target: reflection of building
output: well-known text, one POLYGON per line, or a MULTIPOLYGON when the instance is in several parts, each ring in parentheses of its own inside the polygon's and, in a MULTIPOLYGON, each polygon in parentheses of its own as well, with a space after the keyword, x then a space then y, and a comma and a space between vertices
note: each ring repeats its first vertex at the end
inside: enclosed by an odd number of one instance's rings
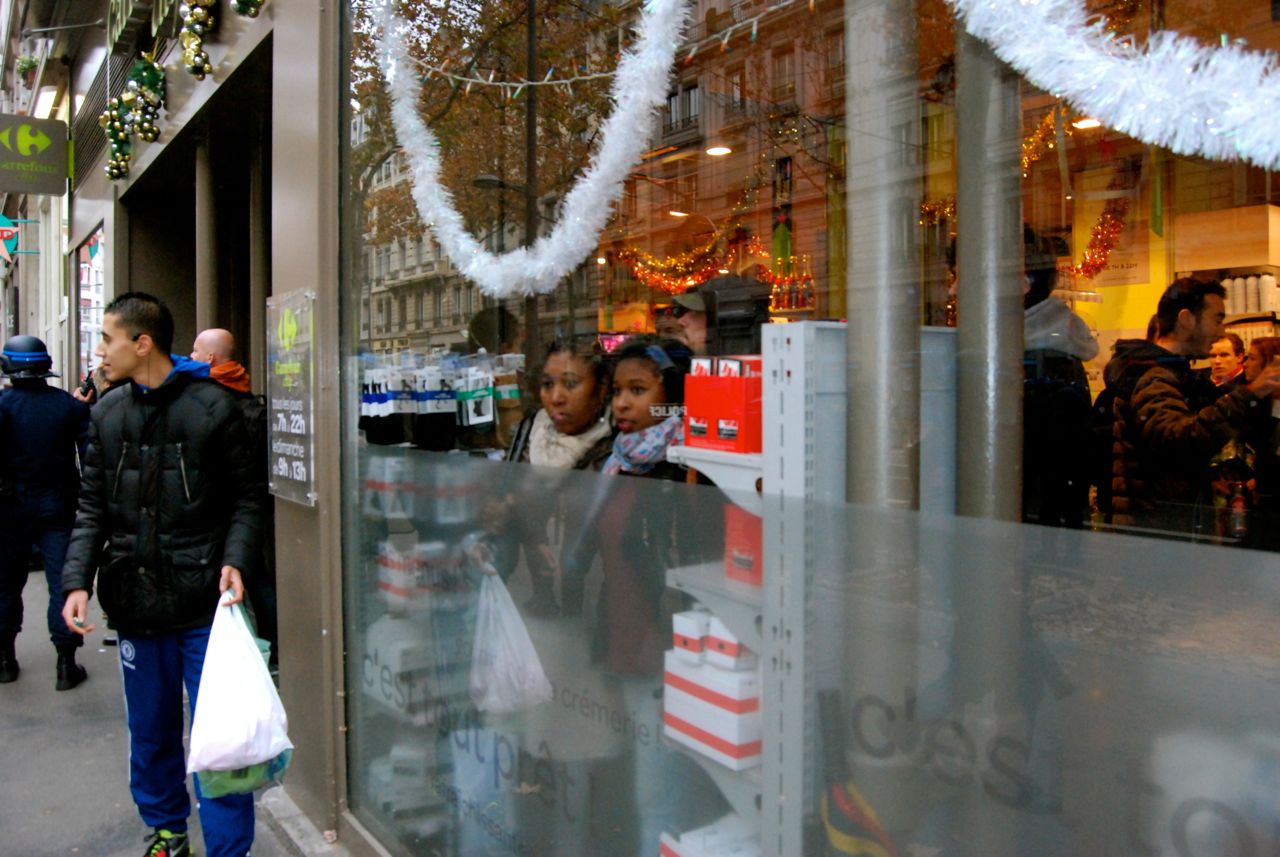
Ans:
POLYGON ((727 4, 701 3, 680 52, 684 58, 653 137, 653 146, 628 182, 615 227, 603 237, 600 255, 607 260, 600 299, 606 304, 665 303, 667 297, 723 273, 742 274, 772 284, 778 316, 821 317, 843 289, 843 168, 844 146, 843 99, 844 48, 841 7, 833 3, 772 7, 763 1, 727 4))
POLYGON ((103 244, 103 232, 99 230, 77 250, 79 322, 79 356, 77 377, 83 378, 94 364, 93 353, 98 342, 102 324, 102 311, 105 304, 104 296, 106 260, 103 244))

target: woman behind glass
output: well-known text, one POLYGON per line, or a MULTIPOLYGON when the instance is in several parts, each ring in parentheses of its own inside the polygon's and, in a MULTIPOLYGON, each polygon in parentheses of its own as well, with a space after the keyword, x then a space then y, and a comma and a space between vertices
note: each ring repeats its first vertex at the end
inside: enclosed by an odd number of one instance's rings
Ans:
MULTIPOLYGON (((541 409, 520 423, 506 459, 566 470, 599 470, 612 451, 614 430, 609 415, 609 369, 604 354, 594 337, 573 340, 556 340, 548 349, 539 384, 541 409)), ((534 593, 524 607, 534 615, 554 615, 560 611, 554 595, 555 560, 547 539, 547 519, 535 515, 521 530, 534 593)), ((563 610, 568 616, 581 614, 584 570, 577 564, 560 564, 567 569, 561 582, 563 610)), ((535 478, 541 498, 547 496, 556 486, 554 476, 535 478)), ((538 508, 536 503, 526 505, 526 509, 538 508)), ((569 520, 577 520, 579 515, 569 515, 569 520)))

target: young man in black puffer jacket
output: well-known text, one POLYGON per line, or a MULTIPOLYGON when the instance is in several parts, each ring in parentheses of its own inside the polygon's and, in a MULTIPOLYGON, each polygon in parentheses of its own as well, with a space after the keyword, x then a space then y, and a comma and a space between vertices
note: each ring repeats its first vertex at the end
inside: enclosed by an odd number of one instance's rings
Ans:
MULTIPOLYGON (((108 381, 129 381, 106 394, 93 412, 76 523, 63 572, 64 618, 74 632, 87 634, 87 604, 104 543, 109 543, 109 558, 98 579, 99 598, 118 632, 131 744, 131 791, 144 821, 156 830, 148 855, 188 856, 186 829, 190 806, 186 789, 181 698, 184 684, 194 710, 211 622, 222 590, 233 589, 235 602, 243 598, 242 572, 259 552, 263 484, 241 413, 232 395, 208 377, 208 365, 172 355, 173 316, 157 298, 137 292, 120 296, 105 308, 99 353, 108 381)), ((202 799, 197 784, 200 817, 210 857, 248 854, 253 839, 254 813, 252 794, 202 799)))

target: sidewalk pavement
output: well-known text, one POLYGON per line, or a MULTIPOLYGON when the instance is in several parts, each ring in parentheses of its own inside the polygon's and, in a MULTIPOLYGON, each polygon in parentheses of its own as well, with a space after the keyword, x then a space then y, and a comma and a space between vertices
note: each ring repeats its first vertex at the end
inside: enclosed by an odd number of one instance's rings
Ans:
MULTIPOLYGON (((48 857, 79 855, 86 857, 141 857, 150 831, 141 821, 128 791, 128 741, 117 647, 103 645, 105 626, 93 601, 89 620, 97 627, 77 656, 90 678, 74 690, 58 692, 54 690, 56 654, 49 640, 45 619, 47 592, 43 572, 33 572, 24 591, 24 629, 17 639, 17 656, 22 671, 17 682, 0 686, 0 826, 3 854, 48 857)), ((326 843, 312 825, 295 810, 286 793, 277 787, 260 795, 253 857, 344 857, 346 850, 326 843)), ((197 854, 205 855, 194 807, 194 791, 188 787, 193 799, 191 826, 197 854)))

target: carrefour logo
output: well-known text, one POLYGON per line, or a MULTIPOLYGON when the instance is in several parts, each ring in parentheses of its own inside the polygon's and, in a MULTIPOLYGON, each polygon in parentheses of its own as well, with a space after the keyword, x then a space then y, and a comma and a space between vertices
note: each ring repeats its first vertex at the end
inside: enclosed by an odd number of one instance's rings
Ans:
POLYGON ((299 330, 299 325, 296 315, 291 309, 285 308, 282 313, 277 328, 278 338, 283 351, 289 351, 293 349, 299 330))
POLYGON ((24 122, 16 128, 6 128, 0 132, 0 146, 23 157, 30 157, 38 155, 46 150, 52 143, 50 137, 42 131, 24 122))

